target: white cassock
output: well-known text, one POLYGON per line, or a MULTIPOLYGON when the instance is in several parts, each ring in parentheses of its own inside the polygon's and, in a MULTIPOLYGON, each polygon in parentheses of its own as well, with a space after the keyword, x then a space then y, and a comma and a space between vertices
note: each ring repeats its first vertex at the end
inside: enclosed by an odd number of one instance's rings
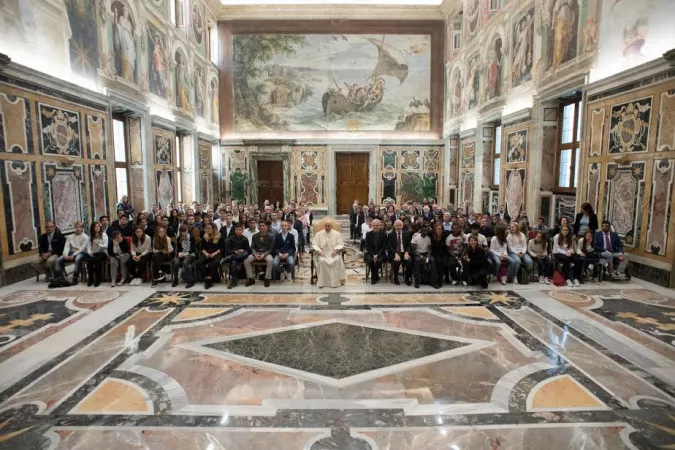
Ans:
POLYGON ((340 250, 344 248, 344 244, 340 233, 332 229, 328 234, 325 230, 321 230, 315 235, 312 246, 316 253, 315 258, 317 273, 317 283, 318 287, 323 287, 327 286, 334 287, 340 287, 341 281, 346 279, 346 273, 341 253, 337 253, 334 257, 331 255, 333 250, 340 250), (323 250, 323 256, 319 253, 323 250))

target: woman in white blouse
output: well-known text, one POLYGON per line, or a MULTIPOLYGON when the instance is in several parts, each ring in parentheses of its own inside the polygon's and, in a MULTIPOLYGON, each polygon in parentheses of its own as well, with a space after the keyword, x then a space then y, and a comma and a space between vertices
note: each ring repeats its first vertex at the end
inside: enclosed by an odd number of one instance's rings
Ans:
POLYGON ((514 268, 514 273, 517 275, 520 269, 521 263, 524 264, 529 277, 533 266, 533 262, 531 258, 527 253, 527 239, 524 233, 522 232, 518 223, 512 222, 509 226, 509 233, 507 237, 508 249, 509 255, 515 263, 514 268))
POLYGON ((508 281, 512 281, 516 274, 514 270, 515 266, 515 261, 508 255, 508 245, 506 233, 507 229, 505 224, 499 223, 495 228, 495 236, 492 237, 490 244, 490 249, 489 253, 494 265, 494 273, 497 277, 502 264, 508 264, 507 275, 500 278, 500 282, 505 285, 508 281))
POLYGON ((108 245, 108 235, 104 233, 101 224, 98 222, 93 222, 90 227, 90 238, 87 247, 87 252, 88 256, 87 260, 88 278, 88 286, 93 286, 98 287, 100 284, 102 276, 103 264, 107 257, 108 245))

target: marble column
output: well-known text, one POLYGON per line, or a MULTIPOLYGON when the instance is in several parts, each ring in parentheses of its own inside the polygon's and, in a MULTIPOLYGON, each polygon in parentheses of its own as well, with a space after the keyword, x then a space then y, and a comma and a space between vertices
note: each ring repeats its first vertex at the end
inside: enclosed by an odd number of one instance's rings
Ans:
POLYGON ((445 145, 446 149, 444 157, 444 162, 445 180, 447 180, 447 190, 448 194, 445 198, 444 207, 451 203, 457 205, 459 194, 459 145, 460 139, 458 134, 451 134, 446 139, 445 145))

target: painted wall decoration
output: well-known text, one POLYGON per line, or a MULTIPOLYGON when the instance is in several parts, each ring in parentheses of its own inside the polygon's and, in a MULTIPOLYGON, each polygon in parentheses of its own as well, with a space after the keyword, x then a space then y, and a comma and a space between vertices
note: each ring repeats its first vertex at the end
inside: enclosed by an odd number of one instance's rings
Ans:
POLYGON ((144 168, 138 167, 133 167, 128 170, 130 170, 129 179, 130 199, 135 208, 142 211, 145 207, 145 183, 146 177, 144 168))
POLYGON ((39 103, 39 125, 41 132, 41 154, 49 154, 73 156, 82 156, 81 143, 81 129, 80 114, 77 112, 54 107, 39 103))
POLYGON ((587 191, 587 202, 590 203, 594 211, 598 210, 599 193, 600 187, 600 183, 601 169, 602 163, 593 163, 588 166, 587 191))
POLYGON ((543 144, 541 149, 542 155, 540 176, 541 178, 541 189, 549 191, 553 190, 555 187, 556 166, 555 168, 555 155, 557 147, 556 143, 558 138, 557 126, 543 126, 543 144))
POLYGON ((473 168, 475 163, 475 142, 469 142, 467 143, 462 143, 461 150, 462 150, 461 157, 461 168, 473 168))
POLYGON ((534 9, 533 7, 515 20, 512 27, 512 71, 511 75, 513 88, 519 86, 531 80, 532 78, 532 71, 534 60, 534 9))
POLYGON ((55 163, 45 162, 42 165, 43 198, 45 203, 45 220, 52 221, 64 234, 74 232, 74 224, 78 221, 88 222, 84 173, 84 166, 80 164, 66 166, 55 163))
POLYGON ((571 221, 573 221, 576 213, 576 203, 574 195, 555 195, 554 208, 555 206, 555 222, 558 223, 562 217, 567 217, 571 221))
POLYGON ((207 100, 206 81, 203 66, 199 64, 195 64, 194 68, 195 72, 195 77, 194 86, 195 90, 194 94, 195 104, 195 112, 199 117, 206 118, 207 106, 207 100))
POLYGON ((85 78, 91 79, 95 79, 99 65, 99 41, 97 20, 96 17, 96 9, 90 1, 86 0, 66 0, 65 3, 67 10, 71 33, 69 46, 71 71, 85 78))
POLYGON ((458 69, 453 72, 451 80, 449 96, 450 112, 451 117, 456 117, 462 114, 463 96, 464 88, 461 70, 458 69))
POLYGON ((505 176, 506 185, 505 194, 505 206, 508 212, 511 217, 518 217, 521 211, 525 209, 526 191, 526 168, 517 168, 515 169, 505 169, 505 176))
POLYGON ((654 164, 649 209, 649 215, 647 235, 645 246, 647 251, 653 254, 662 256, 666 255, 670 223, 673 183, 675 176, 675 159, 654 160, 654 164))
POLYGON ((155 170, 155 180, 157 204, 161 208, 165 208, 174 203, 174 174, 173 170, 155 170))
POLYGON ((211 77, 209 84, 208 98, 211 98, 209 110, 210 112, 210 119, 211 123, 218 124, 219 122, 219 112, 218 89, 218 82, 216 77, 211 77))
POLYGON ((431 35, 301 34, 286 35, 278 34, 234 34, 233 39, 233 52, 234 132, 284 131, 360 131, 364 130, 393 131, 428 131, 430 127, 431 103, 431 35))
POLYGON ((149 83, 149 91, 153 94, 165 99, 169 98, 169 92, 173 91, 169 85, 170 74, 169 65, 169 59, 167 55, 167 46, 165 34, 152 24, 148 22, 146 30, 147 38, 148 69, 149 83))
POLYGON ((610 154, 623 153, 646 152, 648 144, 652 101, 651 97, 612 106, 611 112, 608 150, 610 154))
POLYGON ((547 64, 547 70, 556 71, 561 65, 575 58, 577 54, 577 46, 579 38, 578 34, 579 28, 579 0, 549 0, 546 9, 547 18, 548 32, 547 37, 548 41, 547 64))
POLYGON ((28 99, 0 92, 0 152, 17 153, 21 153, 25 154, 33 152, 33 135, 30 103, 28 99))
POLYGON ((460 187, 461 195, 460 193, 461 204, 457 206, 462 206, 468 203, 470 204, 473 202, 474 180, 474 171, 463 171, 461 174, 461 183, 460 187))
POLYGON ((378 168, 381 174, 378 183, 378 197, 383 200, 388 199, 402 205, 409 201, 421 201, 426 198, 432 198, 438 201, 442 201, 441 179, 443 156, 443 147, 380 146, 378 150, 378 168))
POLYGON ((6 250, 8 255, 14 255, 37 248, 39 233, 38 186, 36 171, 36 162, 24 161, 2 160, 0 167, 0 180, 4 207, 5 229, 7 246, 6 250))
POLYGON ((605 108, 601 108, 599 109, 594 109, 591 114, 589 154, 591 156, 600 156, 602 153, 602 146, 604 133, 605 119, 605 108))
POLYGON ((595 81, 657 58, 672 48, 675 41, 675 29, 672 25, 672 19, 675 15, 675 3, 670 0, 603 0, 601 18, 598 57, 597 63, 591 74, 591 81, 595 81))
POLYGON ((153 128, 153 138, 154 146, 155 164, 162 165, 171 165, 174 152, 174 145, 175 145, 173 133, 153 128))
POLYGON ((466 38, 467 44, 475 36, 478 30, 479 26, 481 11, 481 0, 465 0, 464 3, 464 9, 463 9, 465 21, 464 20, 464 25, 466 32, 466 38))
POLYGON ((113 15, 112 32, 113 30, 113 48, 115 72, 118 76, 131 83, 137 84, 138 74, 140 67, 137 56, 140 52, 136 48, 135 34, 138 24, 132 16, 132 12, 127 0, 113 0, 111 3, 111 8, 113 15))
POLYGON ((96 219, 103 215, 108 215, 109 196, 108 187, 108 182, 107 165, 93 165, 89 165, 90 179, 90 194, 92 218, 96 219))
POLYGON ((202 7, 199 2, 193 1, 191 7, 191 32, 193 38, 195 42, 198 46, 202 46, 204 41, 205 27, 205 21, 202 7))
POLYGON ((305 147, 292 147, 291 168, 292 177, 291 182, 291 199, 304 202, 308 207, 315 208, 327 208, 328 204, 327 196, 328 196, 326 183, 327 177, 327 147, 323 146, 319 146, 305 147))
POLYGON ((175 72, 175 102, 177 107, 189 111, 193 109, 190 97, 191 97, 190 93, 193 81, 190 76, 189 63, 186 53, 181 50, 176 50, 174 54, 175 72))
POLYGON ((200 172, 200 196, 197 200, 200 202, 208 204, 213 205, 213 198, 211 194, 212 190, 211 189, 211 175, 207 172, 200 172))
POLYGON ((480 55, 476 54, 469 60, 468 69, 468 75, 466 84, 468 99, 467 97, 468 109, 470 110, 477 106, 481 99, 480 81, 482 68, 481 67, 480 55))
POLYGON ((106 159, 107 141, 106 137, 107 135, 106 122, 104 118, 87 115, 86 117, 87 145, 87 154, 90 159, 97 159, 104 160, 106 159))
POLYGON ((144 161, 142 147, 141 118, 130 117, 125 120, 127 120, 127 127, 129 135, 129 148, 131 164, 134 165, 142 165, 144 161))
POLYGON ((223 195, 226 199, 235 200, 239 202, 246 202, 248 195, 250 181, 248 174, 248 159, 247 152, 244 147, 232 147, 228 148, 224 148, 222 154, 222 167, 226 168, 226 173, 223 174, 223 195))
POLYGON ((503 45, 503 41, 501 36, 497 34, 491 39, 487 52, 487 62, 486 60, 487 71, 486 96, 488 101, 501 96, 502 92, 502 64, 504 52, 503 45))
POLYGON ((656 151, 662 152, 667 151, 675 151, 675 90, 674 90, 661 93, 659 112, 659 123, 657 141, 656 151))
POLYGON ((507 134, 506 139, 506 163, 519 163, 526 162, 528 149, 528 130, 526 129, 507 134))
POLYGON ((639 244, 639 240, 645 178, 645 161, 636 161, 628 165, 622 165, 615 163, 608 163, 607 168, 604 197, 604 218, 611 221, 616 231, 623 240, 626 246, 636 248, 639 244))
POLYGON ((455 187, 458 183, 458 179, 459 147, 459 140, 456 138, 450 138, 449 143, 448 150, 450 153, 450 172, 449 177, 448 184, 455 187))

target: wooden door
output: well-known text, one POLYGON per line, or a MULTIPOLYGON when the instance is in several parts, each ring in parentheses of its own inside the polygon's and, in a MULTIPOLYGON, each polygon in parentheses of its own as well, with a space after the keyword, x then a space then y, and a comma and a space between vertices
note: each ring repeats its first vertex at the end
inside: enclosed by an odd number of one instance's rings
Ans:
POLYGON ((368 183, 369 173, 368 167, 369 161, 369 155, 366 153, 336 153, 337 200, 337 214, 346 214, 350 212, 354 200, 359 200, 361 204, 367 204, 369 199, 368 183))
POLYGON ((273 204, 277 201, 284 202, 283 169, 283 161, 268 161, 262 160, 257 162, 258 176, 258 202, 261 206, 265 200, 269 200, 273 204))

